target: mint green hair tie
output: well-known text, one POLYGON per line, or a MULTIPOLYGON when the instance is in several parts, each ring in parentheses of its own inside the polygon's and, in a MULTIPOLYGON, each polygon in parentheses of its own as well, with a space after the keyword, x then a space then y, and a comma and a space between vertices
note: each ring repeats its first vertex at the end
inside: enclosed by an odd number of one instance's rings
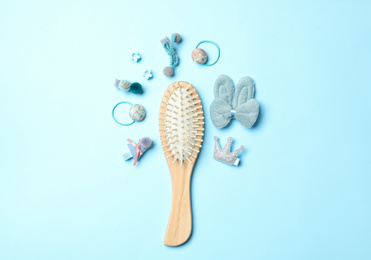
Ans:
POLYGON ((215 42, 211 41, 201 41, 201 42, 197 44, 196 48, 192 51, 192 57, 193 61, 199 64, 207 66, 211 66, 215 65, 218 61, 220 57, 220 49, 218 45, 215 42), (216 61, 210 64, 206 64, 206 63, 208 60, 208 56, 206 52, 202 49, 197 47, 204 43, 208 43, 212 44, 216 47, 218 51, 218 55, 216 61))

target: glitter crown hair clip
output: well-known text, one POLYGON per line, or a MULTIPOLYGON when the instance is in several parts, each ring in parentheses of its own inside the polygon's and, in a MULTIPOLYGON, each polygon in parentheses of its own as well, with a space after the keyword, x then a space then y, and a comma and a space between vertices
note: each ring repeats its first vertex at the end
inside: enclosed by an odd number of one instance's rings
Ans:
POLYGON ((226 163, 226 164, 238 166, 240 161, 239 157, 238 159, 237 157, 240 152, 240 151, 244 149, 244 147, 242 144, 238 149, 231 153, 230 151, 231 147, 231 142, 232 144, 233 139, 232 137, 228 137, 228 141, 226 145, 225 145, 223 149, 222 150, 218 141, 218 137, 216 135, 214 138, 215 142, 215 146, 213 158, 216 160, 226 163))

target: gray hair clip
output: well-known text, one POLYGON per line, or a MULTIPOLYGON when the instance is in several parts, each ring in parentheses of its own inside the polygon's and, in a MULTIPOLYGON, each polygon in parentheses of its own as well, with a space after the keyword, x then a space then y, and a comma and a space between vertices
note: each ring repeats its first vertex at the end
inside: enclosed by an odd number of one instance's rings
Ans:
POLYGON ((226 75, 220 75, 216 80, 214 87, 214 99, 212 102, 210 109, 210 113, 211 119, 215 127, 220 128, 227 126, 232 118, 236 119, 244 126, 248 128, 252 127, 256 121, 259 113, 259 105, 254 96, 254 82, 252 78, 246 76, 239 80, 235 88, 232 79, 226 75))

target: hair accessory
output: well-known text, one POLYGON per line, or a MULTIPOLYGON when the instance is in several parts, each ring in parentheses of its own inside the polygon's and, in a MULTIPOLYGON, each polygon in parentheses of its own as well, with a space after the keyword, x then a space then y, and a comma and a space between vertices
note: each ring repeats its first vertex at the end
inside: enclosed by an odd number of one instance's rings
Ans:
POLYGON ((142 85, 140 83, 136 82, 135 82, 131 84, 131 92, 134 94, 141 94, 143 91, 142 85))
POLYGON ((165 76, 171 76, 174 74, 174 70, 175 66, 177 66, 179 62, 179 58, 175 50, 174 42, 175 44, 175 42, 179 43, 181 40, 181 36, 177 33, 172 34, 170 41, 168 37, 163 37, 165 38, 161 39, 161 43, 163 46, 167 54, 169 55, 170 59, 170 65, 164 68, 163 72, 165 76))
POLYGON ((116 79, 114 83, 114 87, 119 90, 122 91, 130 91, 131 83, 128 81, 124 80, 120 80, 116 79))
POLYGON ((123 154, 123 158, 124 160, 128 160, 132 158, 134 158, 134 162, 133 166, 135 166, 138 160, 143 154, 146 151, 152 146, 152 141, 150 138, 146 137, 139 139, 138 144, 134 144, 136 143, 129 139, 126 140, 130 143, 127 144, 128 148, 128 151, 123 154))
POLYGON ((207 66, 212 66, 216 64, 220 57, 220 49, 218 45, 215 42, 211 41, 201 41, 192 52, 192 58, 196 63, 207 66), (198 49, 199 45, 203 44, 204 43, 210 43, 217 47, 218 53, 217 59, 213 63, 209 64, 206 64, 207 60, 208 62, 208 57, 206 52, 203 49, 199 48, 198 49))
POLYGON ((131 106, 129 110, 129 114, 132 120, 133 119, 135 121, 142 121, 145 117, 146 113, 144 108, 143 106, 138 104, 135 104, 131 106))
POLYGON ((243 77, 237 84, 235 90, 232 79, 226 75, 220 75, 216 80, 214 87, 214 99, 211 104, 210 111, 211 119, 215 127, 220 128, 225 127, 230 122, 231 118, 235 118, 244 126, 248 128, 252 127, 256 121, 259 113, 259 105, 254 96, 254 81, 249 77, 243 77))
POLYGON ((114 87, 119 90, 122 91, 130 91, 134 94, 139 94, 143 92, 143 89, 141 84, 137 82, 131 83, 128 81, 124 80, 120 80, 116 79, 114 83, 114 87))
POLYGON ((145 117, 146 113, 144 108, 142 105, 136 104, 133 105, 132 103, 125 101, 121 102, 120 102, 114 106, 112 112, 112 116, 115 122, 121 125, 125 126, 129 126, 133 124, 135 122, 142 121, 145 117), (118 121, 115 117, 115 108, 121 104, 128 104, 131 106, 129 110, 129 115, 130 117, 133 121, 129 123, 122 123, 118 121))
POLYGON ((171 175, 173 191, 172 194, 172 203, 170 215, 164 241, 165 245, 172 246, 177 246, 186 242, 191 234, 192 226, 192 220, 190 194, 190 184, 192 172, 199 152, 202 146, 204 132, 204 119, 202 105, 200 98, 195 88, 190 84, 184 81, 180 81, 172 84, 168 87, 163 96, 160 108, 159 124, 159 128, 162 146, 171 175))
POLYGON ((140 54, 137 52, 133 53, 131 55, 131 60, 136 61, 134 62, 138 62, 141 58, 140 54))
POLYGON ((231 153, 230 151, 231 149, 231 144, 233 140, 233 138, 232 137, 228 137, 228 141, 226 145, 225 145, 223 149, 221 149, 217 136, 214 137, 215 142, 215 146, 213 158, 216 160, 226 163, 226 164, 238 166, 240 161, 239 157, 238 159, 237 157, 240 152, 240 151, 244 149, 244 147, 242 144, 238 149, 231 153))
POLYGON ((152 70, 147 69, 147 70, 144 71, 143 76, 145 78, 148 80, 152 78, 153 77, 152 70))

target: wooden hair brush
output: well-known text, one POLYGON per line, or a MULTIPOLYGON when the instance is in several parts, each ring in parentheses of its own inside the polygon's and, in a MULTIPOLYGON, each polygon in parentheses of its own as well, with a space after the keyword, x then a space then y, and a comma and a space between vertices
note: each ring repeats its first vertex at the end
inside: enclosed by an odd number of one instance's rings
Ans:
POLYGON ((168 166, 170 171, 172 182, 172 203, 170 215, 164 241, 164 244, 168 246, 177 246, 186 242, 190 236, 192 229, 192 219, 190 195, 190 182, 193 168, 203 141, 204 121, 203 111, 201 101, 195 88, 187 82, 180 81, 172 84, 168 87, 162 99, 160 110, 159 123, 159 128, 161 141, 168 166))

